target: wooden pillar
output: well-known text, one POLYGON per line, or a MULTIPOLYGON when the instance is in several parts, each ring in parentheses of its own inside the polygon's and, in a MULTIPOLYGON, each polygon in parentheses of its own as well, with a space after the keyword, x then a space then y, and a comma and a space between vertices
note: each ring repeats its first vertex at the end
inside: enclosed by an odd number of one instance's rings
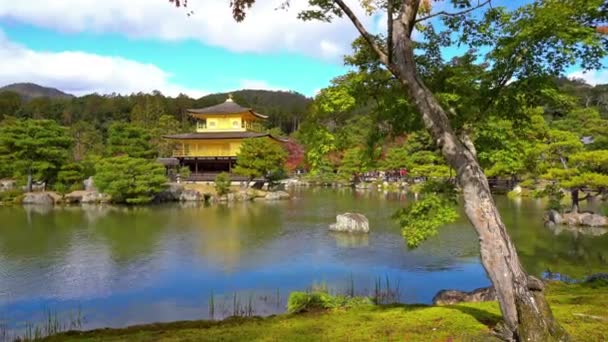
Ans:
POLYGON ((195 163, 195 174, 198 174, 198 158, 195 157, 194 159, 195 163))
POLYGON ((228 160, 228 172, 231 173, 232 171, 232 162, 229 158, 228 160))

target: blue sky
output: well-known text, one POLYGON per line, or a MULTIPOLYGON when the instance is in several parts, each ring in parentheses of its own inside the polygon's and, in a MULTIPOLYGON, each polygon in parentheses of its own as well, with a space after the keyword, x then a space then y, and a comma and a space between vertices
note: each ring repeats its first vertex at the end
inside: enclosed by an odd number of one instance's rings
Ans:
MULTIPOLYGON (((80 95, 93 92, 104 93, 125 93, 158 90, 173 97, 182 92, 195 97, 205 94, 245 88, 294 90, 312 97, 317 90, 328 85, 330 80, 346 71, 341 57, 349 51, 350 43, 358 34, 345 18, 330 24, 298 21, 295 14, 305 5, 306 0, 292 0, 292 8, 287 12, 275 10, 282 0, 267 0, 256 4, 244 23, 238 24, 231 19, 227 0, 189 0, 190 9, 196 12, 189 18, 184 10, 174 8, 165 0, 93 0, 31 1, 0 0, 0 58, 4 61, 0 66, 0 85, 16 82, 34 82, 80 95)), ((382 30, 383 17, 366 17, 356 5, 356 11, 370 31, 382 30)), ((603 79, 604 73, 584 76, 603 79)))

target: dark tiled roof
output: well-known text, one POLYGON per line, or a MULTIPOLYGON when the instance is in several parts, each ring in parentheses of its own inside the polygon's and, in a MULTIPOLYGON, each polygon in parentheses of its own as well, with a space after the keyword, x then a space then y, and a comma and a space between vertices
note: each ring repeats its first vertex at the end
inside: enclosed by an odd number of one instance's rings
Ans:
POLYGON ((257 113, 250 108, 244 107, 241 106, 229 99, 223 103, 216 105, 204 108, 198 109, 188 109, 187 111, 192 114, 232 114, 237 113, 250 112, 251 114, 260 118, 266 119, 267 116, 257 113))
POLYGON ((269 136, 271 135, 267 133, 247 132, 206 132, 204 133, 189 133, 170 135, 163 136, 164 138, 171 139, 229 139, 238 138, 236 139, 245 138, 252 138, 269 136))
POLYGON ((178 166, 179 164, 179 160, 176 158, 168 157, 170 158, 157 158, 157 162, 158 162, 166 166, 178 166))

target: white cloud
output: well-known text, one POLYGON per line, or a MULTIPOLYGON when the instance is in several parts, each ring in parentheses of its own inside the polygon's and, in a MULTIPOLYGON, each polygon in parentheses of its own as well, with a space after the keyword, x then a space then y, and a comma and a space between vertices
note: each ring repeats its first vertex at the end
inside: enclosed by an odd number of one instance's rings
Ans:
POLYGON ((32 50, 8 40, 0 29, 0 81, 4 84, 20 82, 31 82, 46 86, 50 86, 77 95, 95 93, 105 94, 114 92, 124 94, 136 92, 150 92, 154 90, 158 90, 167 95, 176 96, 180 93, 184 93, 194 97, 205 95, 205 91, 185 88, 171 81, 171 74, 152 64, 146 64, 116 56, 103 56, 77 51, 49 52, 32 50))
POLYGON ((573 72, 568 75, 569 79, 570 78, 584 79, 587 83, 591 85, 604 84, 608 83, 608 70, 605 69, 601 70, 593 70, 585 72, 586 71, 579 71, 573 72))
MULTIPOLYGON (((258 1, 248 13, 246 20, 237 24, 232 18, 228 0, 189 0, 187 9, 176 9, 166 0, 84 0, 28 1, 0 0, 0 17, 67 32, 83 32, 117 33, 137 38, 149 38, 167 40, 179 40, 192 39, 238 52, 268 52, 287 51, 334 59, 350 49, 350 43, 359 35, 347 18, 340 18, 331 23, 325 23, 317 21, 304 22, 296 18, 298 12, 307 6, 307 0, 292 0, 288 11, 275 9, 285 0, 270 0, 258 1), (190 10, 194 11, 194 15, 187 17, 186 13, 190 10), (326 44, 318 44, 323 40, 326 44)), ((375 25, 374 18, 366 16, 356 0, 348 0, 350 4, 366 26, 373 30, 375 25)))
POLYGON ((246 80, 241 80, 240 84, 240 88, 243 89, 265 90, 285 90, 284 88, 273 86, 268 83, 268 82, 261 80, 254 80, 244 79, 246 80))

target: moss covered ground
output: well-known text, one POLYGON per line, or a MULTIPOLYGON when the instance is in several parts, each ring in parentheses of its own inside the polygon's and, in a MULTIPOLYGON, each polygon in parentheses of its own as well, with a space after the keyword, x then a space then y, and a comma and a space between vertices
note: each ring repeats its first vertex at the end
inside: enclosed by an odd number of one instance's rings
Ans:
MULTIPOLYGON (((498 305, 495 301, 444 306, 404 305, 381 306, 363 305, 355 307, 303 313, 279 315, 265 318, 233 318, 218 322, 202 321, 179 322, 136 326, 123 329, 105 329, 86 332, 68 332, 48 338, 49 341, 495 341, 490 329, 501 319, 498 305)), ((576 341, 608 341, 608 285, 604 283, 567 285, 562 283, 552 283, 547 290, 547 296, 556 317, 576 341)))

